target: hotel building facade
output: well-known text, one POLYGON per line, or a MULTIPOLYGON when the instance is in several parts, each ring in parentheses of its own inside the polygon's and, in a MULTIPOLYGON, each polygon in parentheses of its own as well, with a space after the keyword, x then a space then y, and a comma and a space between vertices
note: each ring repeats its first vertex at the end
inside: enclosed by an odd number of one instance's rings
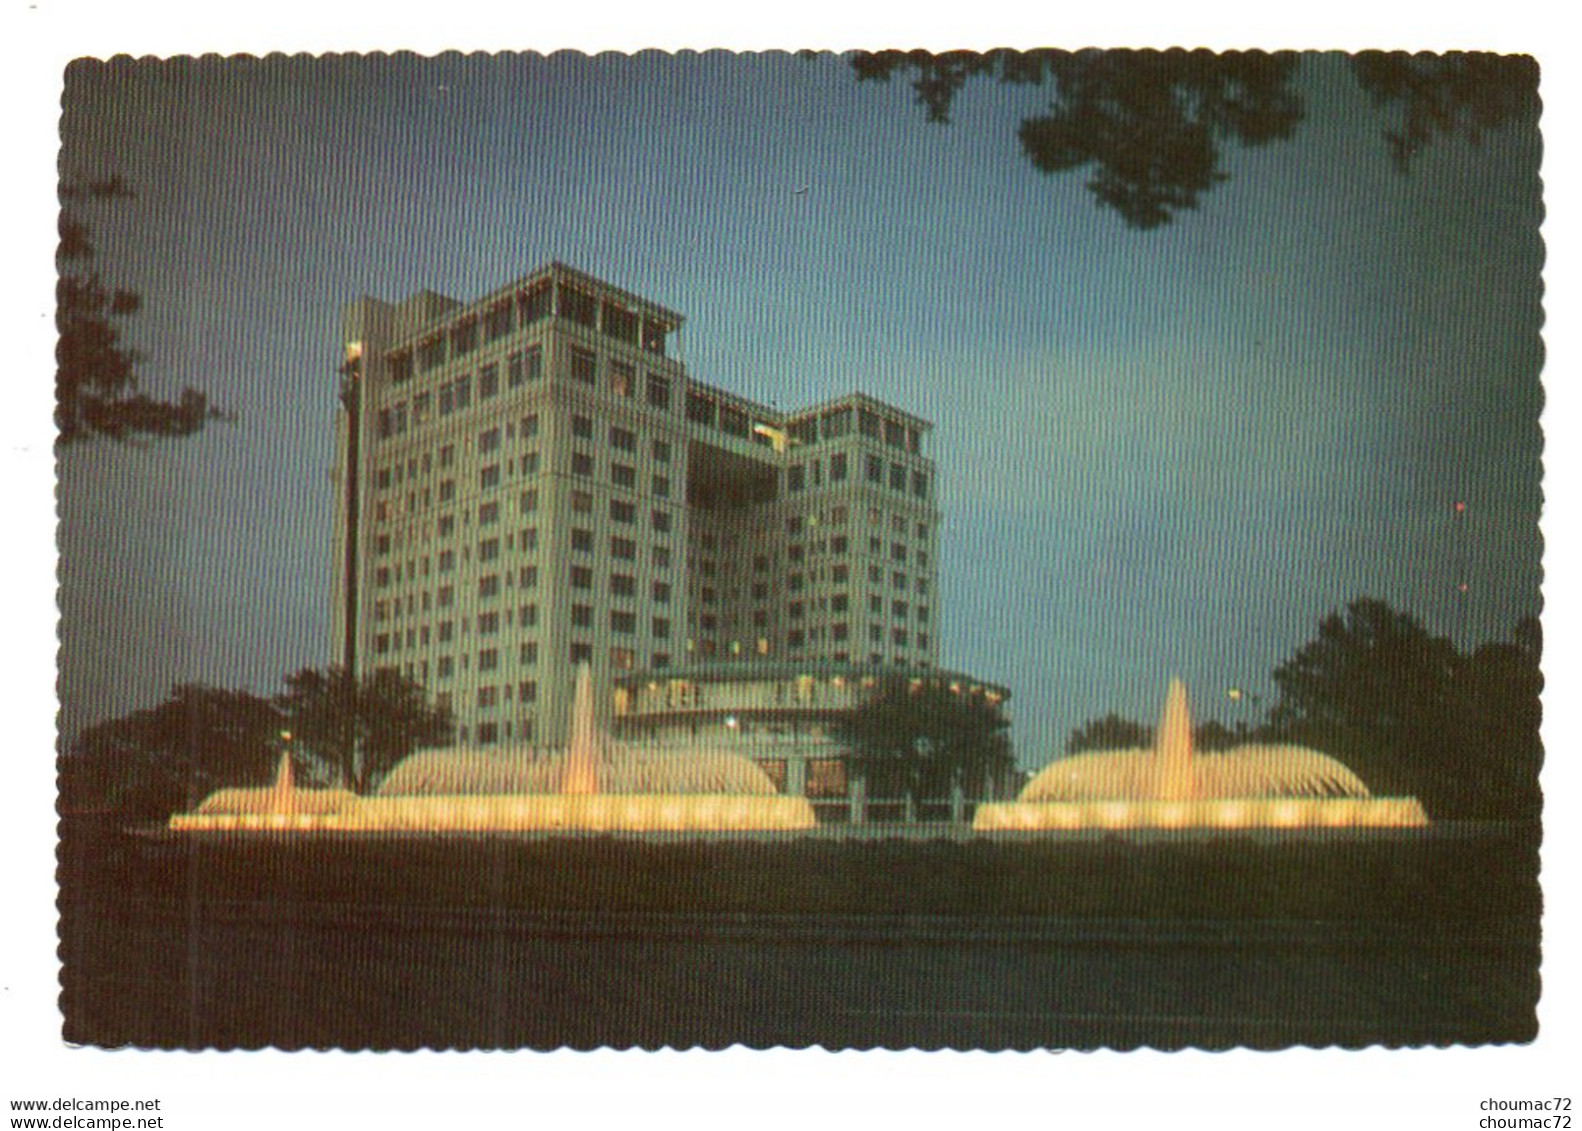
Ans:
MULTIPOLYGON (((681 719, 695 732, 700 687, 737 685, 749 698, 813 696, 808 679, 828 688, 827 706, 882 672, 938 673, 936 468, 927 454, 930 422, 860 393, 792 412, 766 407, 696 379, 673 354, 681 315, 556 262, 469 303, 424 291, 396 304, 365 297, 346 308, 337 454, 336 641, 343 665, 361 676, 383 667, 401 671, 451 707, 462 745, 558 746, 566 740, 576 664, 590 663, 597 687, 615 689, 599 707, 608 726, 653 741, 679 740, 681 719)), ((741 725, 718 692, 708 706, 717 725, 741 725)), ((785 771, 802 785, 807 768, 785 771)))

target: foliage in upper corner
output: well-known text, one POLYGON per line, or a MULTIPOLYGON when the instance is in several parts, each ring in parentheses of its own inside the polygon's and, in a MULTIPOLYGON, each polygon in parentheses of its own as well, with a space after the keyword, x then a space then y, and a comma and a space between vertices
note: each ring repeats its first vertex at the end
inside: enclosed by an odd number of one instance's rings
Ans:
MULTIPOLYGON (((1057 173, 1093 166, 1087 186, 1101 206, 1115 210, 1127 226, 1145 231, 1167 225, 1179 212, 1196 208, 1202 195, 1227 178, 1219 163, 1223 145, 1234 140, 1250 147, 1290 139, 1308 111, 1293 83, 1301 56, 1294 52, 1149 50, 996 50, 982 52, 886 51, 854 54, 850 63, 859 80, 887 80, 898 71, 914 74, 913 88, 929 122, 948 123, 953 100, 969 78, 992 77, 1008 85, 1051 85, 1054 95, 1046 113, 1022 120, 1017 133, 1025 157, 1042 172, 1057 173)), ((1383 134, 1403 172, 1414 155, 1438 136, 1459 136, 1473 141, 1514 121, 1537 119, 1537 64, 1529 57, 1473 53, 1419 54, 1366 52, 1350 57, 1353 75, 1384 115, 1401 118, 1383 134)))
POLYGON ((211 421, 228 419, 202 392, 188 387, 173 401, 161 400, 139 391, 136 370, 141 354, 123 345, 116 320, 134 315, 141 307, 141 297, 133 290, 107 288, 96 271, 86 267, 96 254, 87 226, 79 216, 83 204, 129 198, 134 194, 120 178, 63 184, 57 255, 57 331, 56 420, 59 442, 64 445, 99 437, 120 440, 142 437, 193 435, 211 421))

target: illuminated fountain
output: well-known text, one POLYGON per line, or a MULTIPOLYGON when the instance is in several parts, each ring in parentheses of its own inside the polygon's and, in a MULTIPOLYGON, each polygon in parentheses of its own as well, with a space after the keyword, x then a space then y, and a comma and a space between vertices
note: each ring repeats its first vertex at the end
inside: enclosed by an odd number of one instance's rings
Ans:
POLYGON ((594 723, 591 679, 586 665, 578 669, 570 744, 563 750, 500 753, 461 749, 426 751, 412 755, 394 767, 373 797, 361 797, 342 790, 298 790, 293 787, 286 757, 275 785, 262 789, 227 789, 210 796, 192 813, 172 816, 169 827, 179 830, 327 830, 385 832, 773 831, 811 828, 816 820, 806 798, 780 796, 768 776, 748 758, 722 750, 700 749, 661 753, 613 740, 594 723))
POLYGON ((1247 745, 1223 753, 1196 755, 1193 750, 1190 717, 1184 685, 1173 679, 1152 747, 1081 754, 1053 762, 1028 783, 1015 802, 982 804, 977 810, 973 828, 982 831, 1016 830, 1421 827, 1429 821, 1420 803, 1412 797, 1376 798, 1348 767, 1317 751, 1295 745, 1247 745))

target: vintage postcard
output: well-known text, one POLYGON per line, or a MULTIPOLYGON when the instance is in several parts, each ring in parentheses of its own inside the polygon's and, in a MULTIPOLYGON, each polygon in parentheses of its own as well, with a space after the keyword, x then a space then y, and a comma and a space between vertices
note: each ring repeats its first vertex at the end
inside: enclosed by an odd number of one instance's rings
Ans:
POLYGON ((89 1049, 587 1050, 596 1049, 1240 1050, 1525 1047, 1541 1039, 1544 635, 1544 278, 1540 61, 1517 53, 1001 49, 968 51, 394 54, 77 58, 61 82, 56 443, 59 526, 59 1033, 89 1049))

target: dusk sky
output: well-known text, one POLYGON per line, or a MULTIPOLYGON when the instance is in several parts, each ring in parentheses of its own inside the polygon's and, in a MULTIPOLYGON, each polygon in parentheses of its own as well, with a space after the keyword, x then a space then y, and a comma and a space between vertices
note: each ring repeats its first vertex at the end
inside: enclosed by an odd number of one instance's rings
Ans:
POLYGON ((1151 720, 1171 674, 1185 679, 1198 714, 1247 721, 1272 698, 1271 670, 1314 634, 1321 617, 1364 595, 1382 598, 1465 646, 1505 637, 1519 618, 1540 612, 1540 143, 1531 133, 1434 143, 1402 177, 1380 135, 1385 126, 1338 55, 1307 57, 1298 77, 1309 111, 1293 142, 1223 154, 1229 179, 1165 229, 1139 233, 1093 203, 1082 174, 1043 176, 1020 155, 1015 124, 1048 103, 1046 90, 968 84, 948 128, 927 123, 906 82, 858 83, 844 59, 714 54, 152 63, 70 71, 62 129, 66 174, 124 177, 139 198, 86 209, 106 279, 141 291, 145 310, 127 325, 149 388, 201 387, 239 419, 188 440, 75 446, 60 461, 63 721, 67 731, 159 700, 179 681, 277 692, 284 672, 331 661, 332 456, 341 306, 364 293, 395 300, 424 287, 468 300, 557 259, 686 315, 677 350, 694 376, 785 409, 860 390, 932 419, 939 474, 941 664, 1009 685, 1021 762, 1046 762, 1076 724, 1111 711, 1151 720))

